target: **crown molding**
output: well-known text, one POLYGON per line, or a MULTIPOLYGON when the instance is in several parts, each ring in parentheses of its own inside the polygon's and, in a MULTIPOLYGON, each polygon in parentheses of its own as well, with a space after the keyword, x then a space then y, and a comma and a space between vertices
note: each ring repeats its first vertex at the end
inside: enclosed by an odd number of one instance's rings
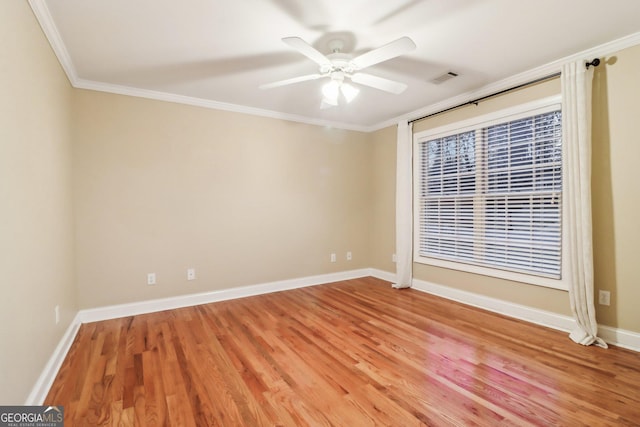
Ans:
POLYGON ((212 109, 245 114, 282 120, 324 127, 363 132, 369 132, 367 127, 347 123, 330 121, 268 110, 200 98, 126 86, 105 83, 82 79, 77 79, 71 84, 76 88, 130 96, 188 105, 212 109))
POLYGON ((44 0, 27 0, 42 30, 49 42, 51 46, 70 82, 74 86, 78 78, 75 68, 67 49, 54 22, 46 3, 44 0))
POLYGON ((559 72, 565 63, 587 58, 600 57, 640 44, 640 32, 635 33, 579 52, 484 86, 476 90, 464 93, 370 126, 364 126, 318 119, 257 108, 174 94, 80 79, 66 47, 53 20, 45 0, 28 0, 31 7, 44 33, 73 87, 189 105, 283 120, 325 127, 369 133, 395 125, 402 120, 410 120, 437 112, 513 87, 559 72))
POLYGON ((175 94, 106 83, 83 79, 79 78, 72 60, 52 17, 46 2, 42 0, 28 0, 33 12, 70 82, 73 87, 78 88, 163 101, 245 114, 325 127, 362 132, 369 132, 368 127, 346 123, 319 119, 262 109, 175 94))
POLYGON ((476 90, 470 91, 444 100, 382 122, 368 128, 368 132, 376 131, 391 126, 395 126, 399 121, 406 120, 410 121, 420 117, 439 112, 455 106, 469 102, 482 97, 520 85, 560 72, 564 64, 580 60, 590 60, 596 57, 603 57, 640 44, 640 32, 639 32, 579 52, 575 54, 559 59, 498 81, 486 85, 476 90))

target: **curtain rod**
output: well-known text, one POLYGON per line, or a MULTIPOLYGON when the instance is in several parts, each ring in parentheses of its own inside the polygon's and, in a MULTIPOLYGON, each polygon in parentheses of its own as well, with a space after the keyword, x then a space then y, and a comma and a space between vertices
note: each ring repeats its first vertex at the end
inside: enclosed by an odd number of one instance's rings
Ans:
POLYGON ((504 94, 512 91, 539 83, 559 76, 560 72, 549 75, 512 87, 487 95, 479 98, 456 105, 421 117, 410 120, 408 123, 412 123, 437 115, 453 110, 469 105, 476 105, 480 102, 490 98, 504 94))
MULTIPOLYGON (((497 96, 519 89, 539 83, 560 76, 560 71, 522 84, 499 91, 482 97, 447 108, 409 121, 407 123, 412 123, 459 108, 469 105, 476 105, 480 102, 493 97, 497 96)), ((591 61, 584 63, 587 69, 591 66, 597 67, 600 63, 600 58, 596 58, 591 61)))

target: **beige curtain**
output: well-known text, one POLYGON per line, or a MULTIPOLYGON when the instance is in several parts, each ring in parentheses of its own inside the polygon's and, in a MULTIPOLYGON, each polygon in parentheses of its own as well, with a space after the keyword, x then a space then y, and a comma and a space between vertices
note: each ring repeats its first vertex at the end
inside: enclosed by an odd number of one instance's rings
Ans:
POLYGON ((589 345, 593 344, 606 348, 607 344, 597 336, 598 328, 595 315, 591 207, 591 93, 593 74, 593 67, 586 69, 584 60, 564 65, 561 74, 563 109, 563 120, 565 199, 565 208, 567 212, 568 253, 565 259, 569 266, 569 296, 576 325, 569 337, 578 344, 589 345))
POLYGON ((411 287, 412 281, 413 251, 413 213, 412 202, 413 198, 412 191, 412 124, 405 121, 398 122, 397 135, 397 155, 396 178, 396 281, 392 286, 396 288, 404 288, 411 287))

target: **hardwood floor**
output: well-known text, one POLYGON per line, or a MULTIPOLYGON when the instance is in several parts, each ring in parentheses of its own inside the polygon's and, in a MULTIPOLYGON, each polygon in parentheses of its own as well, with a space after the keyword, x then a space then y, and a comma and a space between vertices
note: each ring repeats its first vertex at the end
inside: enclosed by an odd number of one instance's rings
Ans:
POLYGON ((439 426, 502 425, 623 426, 640 425, 640 354, 619 348, 584 347, 569 341, 567 334, 504 317, 409 289, 395 290, 379 279, 365 278, 283 292, 83 325, 50 391, 45 404, 65 405, 65 426, 105 425, 240 426, 439 426))

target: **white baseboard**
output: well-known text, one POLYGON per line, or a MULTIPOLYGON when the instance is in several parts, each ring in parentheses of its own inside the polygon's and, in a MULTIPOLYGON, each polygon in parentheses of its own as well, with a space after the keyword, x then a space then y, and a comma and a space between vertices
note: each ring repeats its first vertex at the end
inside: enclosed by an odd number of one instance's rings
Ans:
POLYGON ((393 283, 396 281, 396 274, 382 270, 372 268, 370 269, 369 270, 369 275, 380 279, 383 280, 393 283))
POLYGON ((419 290, 472 306, 551 328, 568 332, 572 330, 575 324, 572 317, 530 307, 470 292, 417 279, 413 279, 413 289, 419 290))
POLYGON ((86 323, 160 311, 263 294, 305 287, 370 276, 370 269, 360 269, 348 271, 266 283, 197 294, 185 295, 169 298, 81 310, 77 314, 60 341, 32 389, 24 405, 41 405, 45 398, 71 346, 82 323, 86 323))
POLYGON ((598 335, 607 343, 638 352, 640 352, 640 333, 618 328, 616 328, 604 325, 598 325, 598 335))
MULTIPOLYGON (((41 405, 44 400, 67 353, 71 346, 81 324, 91 322, 154 312, 251 296, 371 276, 393 283, 396 277, 394 273, 372 268, 362 269, 272 282, 197 294, 185 295, 168 298, 82 310, 76 316, 69 326, 38 379, 24 405, 41 405)), ((573 328, 574 320, 570 317, 461 290, 425 281, 414 279, 412 288, 476 307, 567 332, 573 328)), ((640 352, 640 333, 602 325, 599 329, 599 334, 607 343, 640 352)))
POLYGON ((80 318, 76 315, 62 337, 37 380, 25 402, 25 406, 33 406, 42 405, 68 352, 81 325, 80 318))
MULTIPOLYGON (((413 278, 412 288, 418 290, 476 307, 558 330, 570 332, 575 324, 573 317, 563 315, 490 297, 413 278)), ((599 324, 598 335, 609 344, 640 352, 640 333, 599 324)), ((369 269, 372 276, 391 282, 395 281, 395 274, 377 269, 369 269)))
POLYGON ((81 310, 79 314, 82 323, 86 323, 148 313, 191 306, 275 292, 316 285, 363 277, 370 275, 369 269, 361 269, 347 271, 272 282, 203 293, 184 295, 167 298, 81 310))

